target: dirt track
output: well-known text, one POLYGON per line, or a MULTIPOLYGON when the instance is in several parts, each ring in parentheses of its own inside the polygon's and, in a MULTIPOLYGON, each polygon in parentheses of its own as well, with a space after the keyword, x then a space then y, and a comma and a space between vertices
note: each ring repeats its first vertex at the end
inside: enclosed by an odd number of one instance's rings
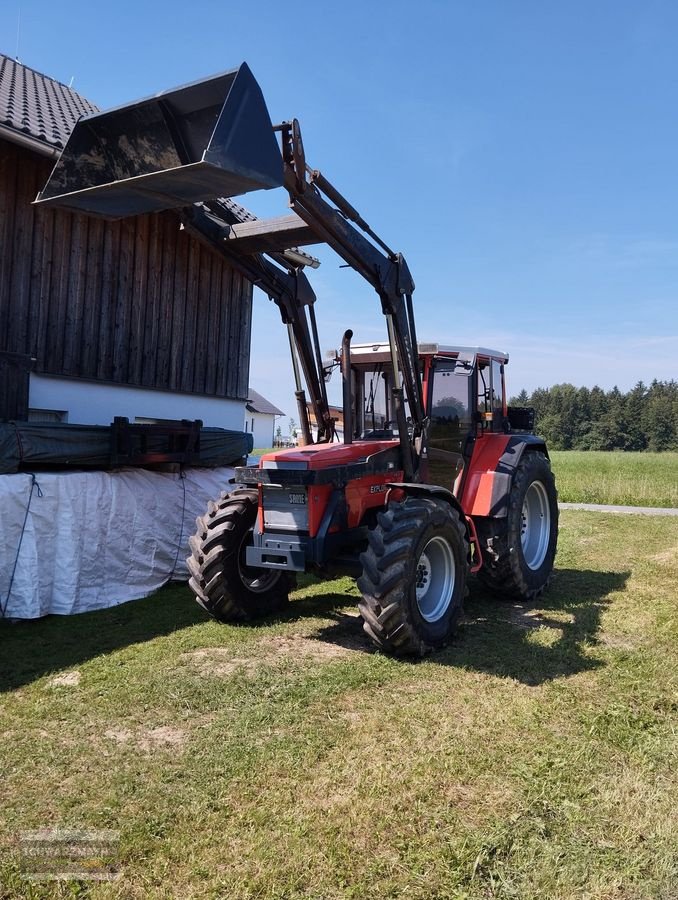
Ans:
POLYGON ((624 506, 593 504, 575 503, 559 503, 559 509, 563 510, 572 509, 622 514, 652 515, 665 516, 678 516, 678 509, 672 508, 624 506))

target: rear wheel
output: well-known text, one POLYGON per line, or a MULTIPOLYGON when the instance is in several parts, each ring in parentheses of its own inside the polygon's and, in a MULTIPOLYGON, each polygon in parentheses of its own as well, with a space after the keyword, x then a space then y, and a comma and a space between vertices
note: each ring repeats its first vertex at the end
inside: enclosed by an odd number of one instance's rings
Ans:
POLYGON ((189 583, 198 603, 219 621, 230 622, 255 619, 280 610, 287 603, 292 581, 288 573, 270 569, 249 567, 246 563, 246 549, 252 542, 252 532, 256 520, 258 499, 256 490, 243 489, 228 493, 223 493, 218 501, 209 503, 207 514, 196 519, 197 531, 188 541, 192 552, 187 562, 191 577, 189 583))
POLYGON ((542 593, 550 582, 557 545, 558 527, 558 508, 555 481, 547 458, 541 452, 527 452, 521 459, 515 472, 509 497, 507 518, 498 519, 476 519, 475 522, 483 554, 483 566, 478 574, 481 581, 494 592, 508 598, 532 600, 542 593))
POLYGON ((377 524, 368 536, 368 548, 361 556, 363 573, 356 583, 363 596, 358 605, 364 621, 364 630, 378 647, 398 655, 420 655, 443 646, 456 630, 462 611, 468 565, 468 545, 465 528, 456 510, 444 502, 430 498, 408 497, 403 502, 391 503, 377 518, 377 524))

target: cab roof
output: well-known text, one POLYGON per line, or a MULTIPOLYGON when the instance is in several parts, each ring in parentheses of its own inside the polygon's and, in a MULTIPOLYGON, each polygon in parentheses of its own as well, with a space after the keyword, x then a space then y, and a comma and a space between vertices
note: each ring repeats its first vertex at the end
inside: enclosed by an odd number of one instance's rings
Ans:
MULTIPOLYGON (((445 345, 434 342, 419 342, 418 347, 419 356, 451 356, 460 357, 470 361, 478 357, 493 359, 506 364, 510 358, 507 352, 476 346, 445 345)), ((390 350, 388 342, 375 342, 373 343, 356 343, 351 345, 351 357, 357 362, 366 362, 371 359, 378 363, 390 360, 390 350)))

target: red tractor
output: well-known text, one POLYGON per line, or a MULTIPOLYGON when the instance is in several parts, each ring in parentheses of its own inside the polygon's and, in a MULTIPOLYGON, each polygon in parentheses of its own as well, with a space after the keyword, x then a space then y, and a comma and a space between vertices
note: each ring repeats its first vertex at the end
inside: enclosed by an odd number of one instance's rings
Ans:
POLYGON ((558 518, 557 495, 544 441, 534 435, 532 410, 507 407, 504 373, 508 355, 488 349, 418 343, 412 299, 414 284, 403 255, 392 251, 323 175, 306 164, 298 121, 272 125, 259 87, 245 63, 234 71, 79 121, 38 202, 69 207, 112 218, 172 207, 180 209, 183 225, 223 255, 278 305, 290 342, 303 446, 264 455, 257 466, 237 469, 235 488, 210 504, 190 542, 190 584, 199 603, 219 621, 249 620, 276 611, 286 602, 297 572, 357 576, 364 629, 377 646, 392 653, 420 655, 446 644, 460 620, 469 572, 500 596, 529 600, 539 595, 549 583, 556 551, 558 518), (388 342, 351 345, 352 331, 346 330, 340 351, 328 365, 321 355, 314 311, 315 295, 303 270, 316 262, 299 247, 327 243, 378 292, 387 327, 388 342), (274 186, 285 186, 293 214, 262 221, 225 197, 274 186), (340 441, 327 399, 326 381, 335 365, 341 368, 343 392, 343 435, 340 441), (309 406, 317 427, 312 434, 309 406))
MULTIPOLYGON (((362 597, 358 602, 366 632, 378 647, 399 654, 421 654, 443 645, 453 634, 460 619, 468 572, 475 572, 486 586, 503 597, 527 600, 541 594, 550 579, 556 549, 558 514, 555 485, 544 442, 531 433, 530 410, 506 408, 504 373, 507 355, 487 349, 419 344, 425 424, 416 474, 407 478, 394 402, 394 371, 389 344, 349 345, 345 338, 342 355, 343 374, 350 379, 349 403, 345 406, 343 443, 316 443, 263 455, 257 467, 237 470, 238 487, 210 505, 191 541, 191 585, 200 604, 222 621, 248 620, 279 609, 287 600, 295 571, 355 575, 362 597)), ((404 431, 414 458, 413 419, 407 415, 404 431)))

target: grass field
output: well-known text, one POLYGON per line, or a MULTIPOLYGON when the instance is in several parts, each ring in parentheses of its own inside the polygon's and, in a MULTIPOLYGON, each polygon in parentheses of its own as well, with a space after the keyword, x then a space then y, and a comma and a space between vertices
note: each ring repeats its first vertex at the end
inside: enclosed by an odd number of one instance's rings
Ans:
POLYGON ((552 466, 557 479, 559 499, 564 502, 579 502, 639 506, 678 507, 678 453, 668 452, 662 453, 551 451, 552 466))
POLYGON ((183 586, 169 586, 150 598, 99 613, 0 627, 1 657, 0 821, 1 897, 232 898, 470 898, 629 900, 676 897, 678 846, 676 769, 678 520, 564 512, 556 579, 535 608, 493 602, 475 585, 466 604, 467 619, 455 643, 420 663, 392 659, 372 651, 359 626, 351 581, 304 583, 284 617, 255 626, 226 627, 206 619, 183 586), (119 830, 121 880, 110 884, 72 883, 45 886, 20 879, 14 838, 20 830, 55 825, 119 830))

